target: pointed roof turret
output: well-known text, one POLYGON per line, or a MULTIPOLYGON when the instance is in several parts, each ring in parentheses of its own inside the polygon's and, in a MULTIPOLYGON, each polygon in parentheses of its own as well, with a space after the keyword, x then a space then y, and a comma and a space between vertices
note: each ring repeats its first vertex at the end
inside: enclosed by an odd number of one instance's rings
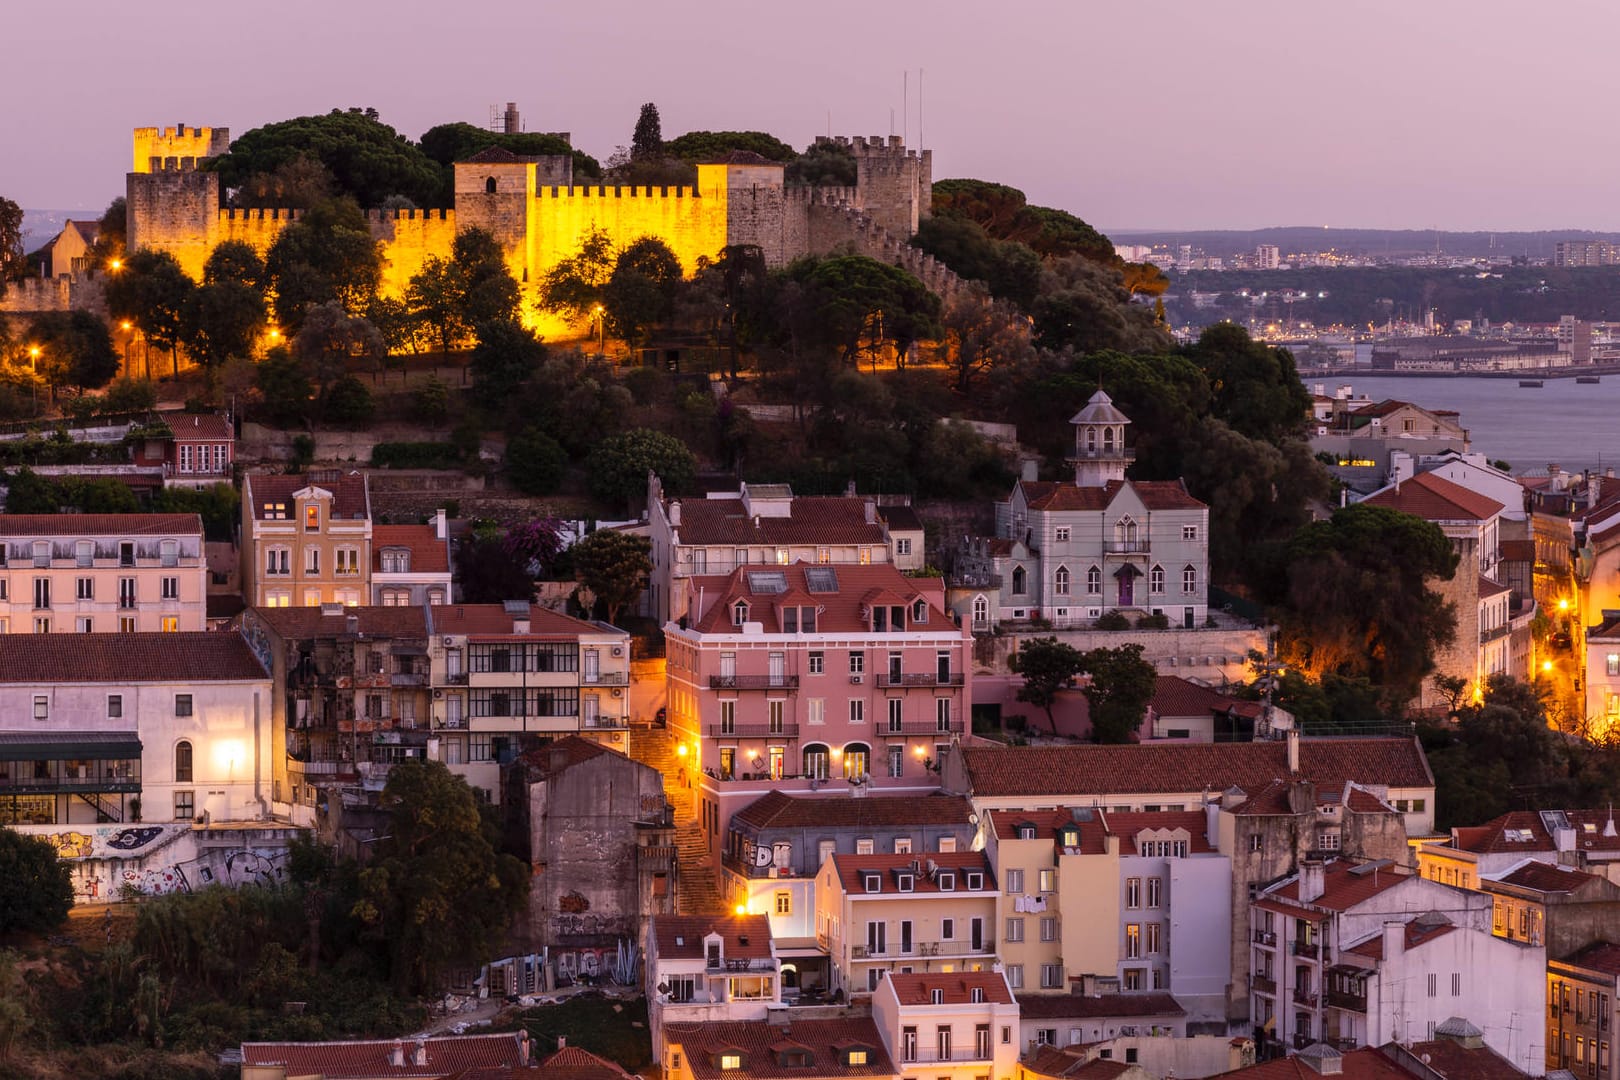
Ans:
POLYGON ((1089 400, 1087 405, 1068 422, 1072 424, 1130 424, 1130 420, 1112 404, 1112 399, 1100 387, 1089 400))

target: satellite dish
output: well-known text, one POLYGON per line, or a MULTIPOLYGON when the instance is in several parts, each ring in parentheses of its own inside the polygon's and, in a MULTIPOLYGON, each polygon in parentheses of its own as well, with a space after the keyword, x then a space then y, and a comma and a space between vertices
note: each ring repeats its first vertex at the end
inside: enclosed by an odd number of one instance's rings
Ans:
POLYGON ((978 813, 974 812, 969 814, 968 820, 970 824, 976 826, 979 822, 979 818, 978 813))

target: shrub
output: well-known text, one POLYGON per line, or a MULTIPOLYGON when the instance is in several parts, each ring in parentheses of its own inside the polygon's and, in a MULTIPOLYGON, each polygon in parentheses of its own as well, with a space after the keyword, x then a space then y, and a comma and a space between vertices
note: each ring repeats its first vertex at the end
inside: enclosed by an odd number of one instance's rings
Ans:
POLYGON ((590 453, 587 464, 593 490, 601 498, 628 503, 646 492, 648 471, 658 474, 666 493, 678 494, 690 487, 695 480, 696 462, 690 450, 678 440, 664 433, 648 429, 634 429, 602 440, 590 453))
MULTIPOLYGON (((112 381, 107 387, 103 398, 104 406, 110 413, 134 412, 155 408, 157 401, 156 386, 150 380, 128 377, 122 377, 112 381)), ((188 400, 186 406, 188 411, 207 411, 206 408, 195 410, 191 409, 192 401, 188 400)))
POLYGON ((528 427, 508 442, 504 463, 504 468, 513 485, 526 494, 545 495, 553 493, 561 482, 568 463, 568 454, 557 441, 534 427, 528 427))
POLYGON ((1141 615, 1137 620, 1135 626, 1137 630, 1164 630, 1169 629, 1169 621, 1167 615, 1161 612, 1141 615))
POLYGON ((325 415, 328 420, 337 424, 351 426, 363 426, 371 420, 375 407, 369 388, 358 378, 352 375, 344 375, 326 389, 325 415))
POLYGON ((376 468, 421 469, 458 469, 466 458, 463 449, 450 442, 386 442, 376 444, 372 450, 371 463, 376 468))
POLYGON ((1119 611, 1114 610, 1106 612, 1096 620, 1095 626, 1097 630, 1117 631, 1130 629, 1130 622, 1126 615, 1119 611))

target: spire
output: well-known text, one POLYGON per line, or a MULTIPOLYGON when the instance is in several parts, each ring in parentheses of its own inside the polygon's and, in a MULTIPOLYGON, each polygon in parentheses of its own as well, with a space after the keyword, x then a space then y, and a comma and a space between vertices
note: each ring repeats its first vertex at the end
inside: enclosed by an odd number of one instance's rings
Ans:
POLYGON ((1086 404, 1069 422, 1075 427, 1075 450, 1069 461, 1074 465, 1076 487, 1102 487, 1113 481, 1124 479, 1126 469, 1134 458, 1134 452, 1125 447, 1125 429, 1131 422, 1113 403, 1101 386, 1086 404))

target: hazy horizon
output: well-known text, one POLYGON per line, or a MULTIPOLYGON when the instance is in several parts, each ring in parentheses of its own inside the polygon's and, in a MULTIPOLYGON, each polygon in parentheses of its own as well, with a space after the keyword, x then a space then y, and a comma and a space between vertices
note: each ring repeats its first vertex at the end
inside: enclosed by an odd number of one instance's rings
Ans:
POLYGON ((659 104, 666 138, 694 129, 764 129, 800 148, 818 133, 888 135, 891 130, 933 150, 935 178, 970 176, 1009 184, 1111 232, 1250 231, 1290 222, 1333 222, 1336 228, 1468 231, 1620 230, 1620 205, 1612 196, 1620 149, 1593 134, 1607 80, 1601 64, 1571 62, 1570 42, 1610 40, 1620 28, 1620 9, 1594 0, 1567 0, 1526 12, 1494 2, 1370 0, 1331 8, 1258 0, 1237 6, 1182 3, 1159 7, 1013 3, 985 9, 956 0, 925 5, 827 3, 785 10, 727 0, 702 5, 543 6, 500 0, 452 12, 417 2, 285 0, 274 13, 191 0, 154 0, 132 17, 127 6, 92 0, 73 19, 38 4, 7 13, 14 104, 0 115, 0 193, 29 208, 99 210, 123 190, 133 126, 228 126, 235 135, 276 119, 365 105, 410 139, 449 120, 486 125, 491 106, 515 99, 529 130, 570 130, 576 146, 600 158, 627 142, 642 102, 659 104))

